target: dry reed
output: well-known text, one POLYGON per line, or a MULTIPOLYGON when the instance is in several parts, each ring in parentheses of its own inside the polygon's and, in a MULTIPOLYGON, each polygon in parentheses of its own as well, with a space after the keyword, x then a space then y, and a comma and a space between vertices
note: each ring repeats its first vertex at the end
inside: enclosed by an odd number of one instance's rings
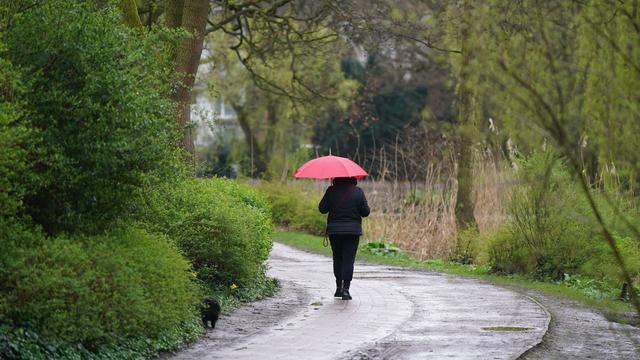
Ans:
MULTIPOLYGON (((430 258, 449 258, 453 256, 456 246, 455 206, 457 186, 454 170, 445 166, 447 162, 426 164, 425 176, 421 182, 413 184, 396 180, 375 180, 363 182, 362 186, 366 191, 373 211, 370 218, 364 222, 364 237, 373 240, 381 239, 395 244, 404 250, 421 259, 430 258)), ((505 222, 505 214, 503 210, 504 180, 504 172, 498 167, 490 156, 478 155, 474 168, 474 188, 475 208, 474 213, 480 232, 494 231, 505 222)))
MULTIPOLYGON (((396 179, 391 169, 398 168, 397 160, 387 162, 385 158, 380 159, 381 166, 380 176, 363 180, 358 183, 365 192, 372 211, 370 217, 363 221, 363 240, 381 240, 393 243, 419 259, 452 258, 456 248, 455 204, 457 187, 453 155, 440 161, 427 163, 420 171, 424 179, 409 181, 396 179)), ((505 173, 489 154, 477 154, 474 168, 474 196, 476 205, 474 213, 480 232, 497 230, 506 220, 503 204, 506 183, 505 173)), ((329 183, 325 181, 306 183, 317 191, 322 192, 329 183)))
POLYGON ((449 174, 443 174, 443 168, 437 164, 428 164, 425 178, 422 182, 413 184, 396 180, 376 180, 363 182, 362 186, 366 193, 372 210, 371 217, 364 222, 364 237, 371 240, 382 240, 394 243, 404 250, 420 258, 441 258, 450 257, 456 245, 451 240, 455 234, 455 219, 454 215, 455 199, 455 179, 449 174))

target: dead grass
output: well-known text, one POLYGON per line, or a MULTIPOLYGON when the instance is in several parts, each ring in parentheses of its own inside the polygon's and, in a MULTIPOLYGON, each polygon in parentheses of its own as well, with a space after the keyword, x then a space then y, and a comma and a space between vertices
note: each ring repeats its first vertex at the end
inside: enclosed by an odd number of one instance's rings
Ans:
POLYGON ((481 233, 494 231, 501 227, 507 220, 506 213, 504 206, 510 188, 509 181, 509 171, 504 169, 502 165, 493 159, 489 153, 482 155, 478 155, 474 172, 474 184, 475 204, 474 215, 481 233))
POLYGON ((366 181, 361 184, 367 195, 372 212, 370 216, 364 223, 364 237, 371 240, 382 240, 393 243, 421 259, 430 258, 447 258, 451 256, 456 244, 450 240, 455 236, 455 221, 454 214, 455 200, 454 189, 456 180, 447 174, 443 174, 441 167, 431 164, 428 168, 425 179, 420 183, 413 184, 396 180, 378 180, 366 181))
MULTIPOLYGON (((455 200, 457 183, 453 166, 445 166, 454 163, 454 159, 450 158, 443 162, 426 163, 421 171, 424 175, 423 179, 412 182, 394 179, 392 171, 383 171, 381 178, 367 178, 358 184, 365 192, 372 211, 371 215, 363 221, 364 240, 381 240, 395 244, 405 251, 420 259, 444 259, 453 257, 456 247, 455 200)), ((506 220, 503 204, 507 186, 505 171, 495 164, 490 155, 478 154, 474 174, 474 189, 476 204, 474 213, 481 233, 498 229, 506 220)), ((329 184, 328 181, 312 181, 304 183, 321 194, 329 184)), ((391 161, 388 168, 394 169, 398 167, 391 161)))

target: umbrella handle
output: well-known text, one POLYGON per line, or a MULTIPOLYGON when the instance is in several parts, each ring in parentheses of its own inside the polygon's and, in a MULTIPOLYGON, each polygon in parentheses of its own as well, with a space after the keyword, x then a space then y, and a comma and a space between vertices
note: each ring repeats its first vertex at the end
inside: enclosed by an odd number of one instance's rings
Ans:
POLYGON ((329 244, 327 231, 327 227, 325 227, 323 242, 323 246, 326 247, 328 247, 329 244))

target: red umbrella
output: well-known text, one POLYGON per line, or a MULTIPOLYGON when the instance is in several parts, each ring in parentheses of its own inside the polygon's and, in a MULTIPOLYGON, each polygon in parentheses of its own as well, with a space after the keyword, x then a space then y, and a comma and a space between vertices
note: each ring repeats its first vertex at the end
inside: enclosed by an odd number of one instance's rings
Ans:
POLYGON ((293 176, 299 178, 306 178, 323 179, 341 177, 354 177, 358 179, 362 178, 368 175, 359 165, 347 158, 329 155, 314 159, 307 162, 294 172, 293 176))

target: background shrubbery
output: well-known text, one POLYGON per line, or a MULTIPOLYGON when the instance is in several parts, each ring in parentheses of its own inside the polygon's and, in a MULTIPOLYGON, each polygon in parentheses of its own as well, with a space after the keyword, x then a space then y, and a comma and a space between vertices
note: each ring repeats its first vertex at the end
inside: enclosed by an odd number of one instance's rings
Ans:
POLYGON ((491 261, 495 271, 504 271, 500 264, 511 264, 516 271, 535 274, 537 278, 546 278, 561 279, 565 273, 574 273, 590 256, 591 246, 587 246, 597 234, 588 206, 580 190, 563 165, 552 152, 537 153, 521 163, 518 172, 517 186, 513 188, 508 201, 507 211, 510 216, 508 236, 504 238, 505 242, 493 245, 491 261), (515 251, 504 251, 500 246, 513 247, 515 251))
MULTIPOLYGON (((550 152, 538 152, 519 162, 515 175, 516 183, 507 197, 507 222, 496 231, 483 234, 461 234, 458 253, 470 258, 475 263, 490 265, 493 272, 509 274, 516 273, 530 275, 539 280, 561 281, 578 276, 584 276, 600 281, 613 289, 620 289, 622 282, 621 274, 609 246, 603 238, 587 202, 574 178, 570 175, 561 158, 550 152)), ((595 195, 606 222, 614 229, 618 245, 633 275, 637 280, 640 273, 640 244, 636 243, 623 225, 622 221, 605 199, 605 195, 630 218, 638 219, 638 210, 632 197, 608 192, 604 189, 595 195)))
POLYGON ((322 196, 317 191, 313 191, 306 189, 301 185, 295 184, 290 182, 286 183, 261 181, 256 186, 257 190, 265 196, 271 205, 272 213, 274 222, 290 229, 317 235, 323 235, 326 225, 326 215, 320 214, 318 210, 318 205, 322 196))

